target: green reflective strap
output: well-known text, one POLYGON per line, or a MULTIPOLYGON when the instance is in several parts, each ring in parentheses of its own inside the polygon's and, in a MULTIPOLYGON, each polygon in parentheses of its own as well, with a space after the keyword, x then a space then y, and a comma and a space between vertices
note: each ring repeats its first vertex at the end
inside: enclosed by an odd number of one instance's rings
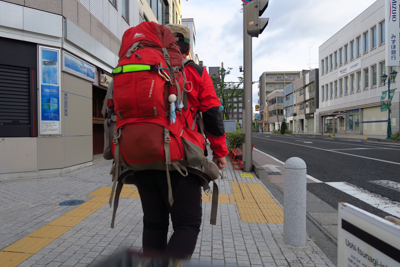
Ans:
POLYGON ((118 67, 113 70, 113 74, 117 74, 124 73, 142 71, 150 71, 151 69, 151 65, 135 64, 128 64, 130 65, 126 65, 120 66, 118 67))

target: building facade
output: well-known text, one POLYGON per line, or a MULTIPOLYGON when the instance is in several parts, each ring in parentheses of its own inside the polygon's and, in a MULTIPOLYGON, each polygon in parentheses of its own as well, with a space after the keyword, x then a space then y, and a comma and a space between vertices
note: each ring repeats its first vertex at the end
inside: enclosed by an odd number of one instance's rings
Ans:
MULTIPOLYGON (((387 91, 387 86, 381 82, 381 76, 386 73, 388 75, 396 67, 386 67, 385 50, 390 43, 390 37, 385 34, 385 0, 378 0, 319 47, 320 68, 319 79, 319 107, 316 112, 315 125, 315 132, 331 134, 339 133, 346 134, 375 135, 386 135, 388 119, 388 111, 381 112, 380 104, 382 93, 387 91)), ((392 103, 392 117, 391 122, 392 132, 399 131, 399 91, 396 89, 392 103)), ((398 88, 398 78, 391 88, 398 88)))
POLYGON ((282 89, 277 89, 279 90, 275 90, 267 95, 267 97, 266 101, 268 104, 268 112, 267 116, 268 116, 267 120, 269 125, 268 126, 268 131, 271 132, 274 130, 280 130, 281 125, 284 117, 284 105, 283 101, 284 97, 284 90, 282 89))
POLYGON ((194 20, 193 18, 183 18, 182 21, 182 25, 188 27, 190 30, 191 35, 190 42, 190 52, 188 58, 193 60, 196 64, 199 64, 199 58, 197 54, 196 53, 196 31, 195 27, 194 20))
POLYGON ((264 126, 264 130, 267 131, 269 126, 267 121, 267 117, 268 111, 267 113, 265 108, 266 104, 267 95, 273 91, 279 89, 277 90, 283 89, 290 84, 295 80, 300 77, 300 71, 272 71, 270 72, 265 72, 260 76, 259 81, 259 98, 258 102, 260 106, 260 110, 264 110, 264 113, 261 113, 260 116, 264 126))
POLYGON ((181 23, 180 0, 156 0, 140 1, 118 0, 44 0, 38 1, 0 0, 0 70, 0 76, 2 80, 0 106, 0 174, 18 173, 43 170, 60 169, 83 165, 92 162, 94 154, 103 153, 103 121, 100 112, 108 84, 111 80, 111 73, 118 61, 118 53, 124 31, 146 20, 161 23, 181 23))

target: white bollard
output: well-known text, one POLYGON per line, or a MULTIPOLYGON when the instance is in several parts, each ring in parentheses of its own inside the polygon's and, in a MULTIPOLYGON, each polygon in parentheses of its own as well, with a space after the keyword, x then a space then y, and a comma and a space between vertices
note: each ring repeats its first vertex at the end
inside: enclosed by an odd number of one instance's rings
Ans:
POLYGON ((284 217, 283 238, 284 244, 295 247, 307 247, 306 228, 306 175, 307 171, 306 164, 301 158, 295 157, 291 157, 285 163, 284 168, 284 217))

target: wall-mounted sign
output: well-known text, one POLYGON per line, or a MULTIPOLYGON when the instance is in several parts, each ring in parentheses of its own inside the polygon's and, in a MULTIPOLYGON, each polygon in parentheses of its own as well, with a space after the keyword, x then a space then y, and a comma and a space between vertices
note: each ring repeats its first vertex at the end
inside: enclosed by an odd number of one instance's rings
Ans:
POLYGON ((387 266, 400 266, 400 226, 346 203, 339 203, 338 211, 338 240, 337 244, 338 250, 338 259, 337 266, 347 266, 351 267, 360 266, 382 267, 387 266))
POLYGON ((99 71, 99 85, 105 87, 109 88, 108 87, 113 78, 112 76, 108 74, 101 71, 99 71))
POLYGON ((259 105, 255 105, 255 111, 259 111, 260 110, 260 106, 259 105))
POLYGON ((72 55, 67 52, 63 51, 63 65, 62 70, 66 72, 68 72, 76 76, 83 78, 92 82, 95 82, 95 77, 96 67, 72 55))
POLYGON ((60 97, 61 90, 60 85, 60 49, 56 49, 47 47, 39 46, 39 89, 39 120, 40 124, 39 133, 41 135, 54 135, 61 134, 60 97))
POLYGON ((361 59, 358 59, 358 60, 350 62, 345 66, 344 66, 338 70, 338 77, 344 76, 354 71, 361 69, 361 59))
POLYGON ((305 114, 305 118, 308 119, 314 118, 314 113, 307 113, 309 114, 305 114))
POLYGON ((400 30, 399 23, 399 5, 397 0, 386 0, 385 3, 385 42, 386 62, 386 66, 396 66, 400 65, 400 41, 399 34, 400 30))

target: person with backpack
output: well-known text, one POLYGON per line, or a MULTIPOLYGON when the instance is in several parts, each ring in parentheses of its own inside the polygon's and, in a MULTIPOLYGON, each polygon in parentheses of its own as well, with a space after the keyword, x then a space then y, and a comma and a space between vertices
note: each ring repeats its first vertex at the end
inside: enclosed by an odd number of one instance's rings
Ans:
MULTIPOLYGON (((171 207, 168 202, 168 189, 165 171, 155 170, 135 171, 135 178, 141 199, 144 216, 143 245, 143 252, 163 253, 166 257, 184 259, 190 258, 195 248, 202 220, 201 184, 198 177, 190 173, 185 178, 177 171, 170 172, 171 185, 174 202, 171 207), (167 243, 169 220, 170 213, 173 226, 173 234, 167 243)), ((187 94, 188 110, 183 112, 190 126, 198 116, 198 112, 202 112, 205 130, 213 152, 213 160, 217 165, 219 169, 223 169, 226 164, 225 156, 228 155, 222 118, 218 110, 220 102, 215 92, 212 81, 205 69, 189 61, 184 69, 187 81, 187 94)), ((174 35, 184 57, 189 53, 190 32, 188 28, 178 25, 167 25, 174 35)))

